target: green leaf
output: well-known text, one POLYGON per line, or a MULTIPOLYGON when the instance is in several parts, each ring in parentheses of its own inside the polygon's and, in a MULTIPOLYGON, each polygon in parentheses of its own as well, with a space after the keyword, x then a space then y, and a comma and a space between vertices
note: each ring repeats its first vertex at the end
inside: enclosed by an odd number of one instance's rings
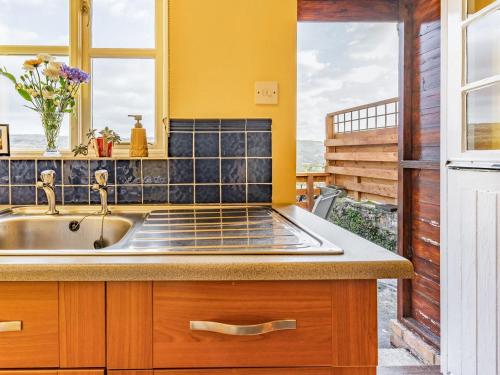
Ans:
POLYGON ((1 74, 10 80, 16 85, 17 85, 17 83, 16 79, 13 75, 9 73, 5 70, 4 71, 5 67, 4 69, 0 69, 0 74, 1 74))
POLYGON ((32 100, 31 95, 25 90, 21 88, 20 87, 17 91, 23 99, 24 99, 31 102, 32 100))

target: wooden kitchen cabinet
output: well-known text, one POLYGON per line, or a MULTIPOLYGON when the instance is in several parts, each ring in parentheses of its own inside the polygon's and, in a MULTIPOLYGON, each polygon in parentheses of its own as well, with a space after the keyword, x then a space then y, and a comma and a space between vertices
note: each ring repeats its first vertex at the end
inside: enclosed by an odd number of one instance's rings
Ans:
POLYGON ((10 282, 8 283, 0 283, 0 368, 30 368, 59 367, 58 314, 58 282, 10 282))
POLYGON ((105 367, 105 312, 104 283, 80 282, 0 282, 0 369, 21 368, 80 368, 105 367))
POLYGON ((376 280, 335 281, 153 282, 0 282, 0 337, 0 375, 102 375, 107 371, 111 375, 289 375, 374 375, 377 362, 377 329, 376 280))

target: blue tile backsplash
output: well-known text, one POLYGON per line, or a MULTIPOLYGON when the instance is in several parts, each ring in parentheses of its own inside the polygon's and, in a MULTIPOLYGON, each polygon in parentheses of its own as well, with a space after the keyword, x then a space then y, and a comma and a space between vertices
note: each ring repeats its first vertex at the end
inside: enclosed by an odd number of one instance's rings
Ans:
POLYGON ((94 174, 97 169, 105 169, 109 172, 108 185, 108 204, 159 204, 163 203, 180 204, 253 203, 272 203, 272 142, 271 119, 202 119, 197 120, 170 120, 169 160, 159 159, 87 160, 83 159, 63 160, 41 158, 36 160, 0 159, 0 204, 24 205, 46 204, 45 194, 34 186, 41 170, 50 169, 56 171, 56 196, 59 204, 99 204, 99 194, 91 189, 95 181, 94 174))

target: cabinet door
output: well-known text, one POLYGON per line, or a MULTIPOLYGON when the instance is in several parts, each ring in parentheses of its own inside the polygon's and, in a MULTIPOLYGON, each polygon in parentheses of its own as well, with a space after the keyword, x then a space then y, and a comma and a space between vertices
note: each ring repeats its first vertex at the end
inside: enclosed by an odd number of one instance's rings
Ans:
POLYGON ((152 282, 108 282, 107 287, 107 368, 112 369, 148 369, 152 367, 152 282))
POLYGON ((105 287, 104 282, 59 282, 59 316, 60 338, 60 368, 92 368, 105 367, 105 287))
POLYGON ((326 282, 155 282, 153 289, 153 368, 265 367, 330 366, 332 362, 332 306, 331 283, 326 282), (281 331, 278 326, 291 321, 296 324, 281 331), (254 332, 256 328, 263 328, 265 332, 254 332))
POLYGON ((59 367, 58 320, 58 282, 6 282, 0 284, 0 368, 28 368, 59 367))

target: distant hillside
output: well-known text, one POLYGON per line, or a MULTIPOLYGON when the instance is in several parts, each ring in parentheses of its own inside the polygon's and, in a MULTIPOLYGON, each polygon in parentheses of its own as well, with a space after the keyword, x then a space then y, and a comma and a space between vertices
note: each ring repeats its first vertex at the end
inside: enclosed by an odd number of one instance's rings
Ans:
POLYGON ((323 171, 325 162, 324 157, 325 148, 322 141, 298 140, 297 143, 297 172, 323 171))

